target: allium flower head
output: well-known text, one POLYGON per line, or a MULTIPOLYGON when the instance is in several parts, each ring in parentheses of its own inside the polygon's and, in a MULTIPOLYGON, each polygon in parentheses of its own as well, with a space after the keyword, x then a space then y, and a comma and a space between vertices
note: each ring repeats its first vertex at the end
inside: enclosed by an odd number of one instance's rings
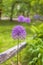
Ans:
POLYGON ((24 15, 23 17, 22 15, 18 17, 18 22, 24 22, 25 20, 24 15))
POLYGON ((30 23, 31 22, 30 18, 26 17, 25 20, 26 23, 30 23))
POLYGON ((41 17, 38 15, 34 15, 33 19, 34 18, 35 19, 39 19, 41 17))
POLYGON ((26 32, 23 26, 18 25, 14 27, 12 31, 12 37, 15 39, 25 39, 26 35, 26 32))

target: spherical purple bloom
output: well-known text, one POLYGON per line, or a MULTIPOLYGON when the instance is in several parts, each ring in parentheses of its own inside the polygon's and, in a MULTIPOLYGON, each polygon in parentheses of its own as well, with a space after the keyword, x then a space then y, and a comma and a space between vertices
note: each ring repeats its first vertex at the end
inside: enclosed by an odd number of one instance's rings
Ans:
POLYGON ((26 23, 30 23, 31 22, 30 18, 26 17, 25 20, 26 23))
POLYGON ((22 15, 18 17, 18 22, 24 22, 25 20, 24 15, 23 17, 22 15))
POLYGON ((14 27, 12 31, 12 37, 15 39, 25 39, 26 35, 26 32, 23 26, 18 25, 14 27))
POLYGON ((40 15, 34 15, 34 17, 33 18, 37 20, 38 19, 40 18, 40 15))

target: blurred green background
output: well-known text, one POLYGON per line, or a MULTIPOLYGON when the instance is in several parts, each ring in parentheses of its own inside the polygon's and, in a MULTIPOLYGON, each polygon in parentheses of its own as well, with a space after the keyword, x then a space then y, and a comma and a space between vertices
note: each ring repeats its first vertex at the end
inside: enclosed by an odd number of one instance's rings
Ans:
MULTIPOLYGON (((22 55, 21 65, 43 65, 43 20, 38 19, 36 20, 32 17, 37 14, 38 15, 43 16, 43 0, 0 0, 0 53, 16 45, 17 45, 17 40, 13 40, 11 35, 12 31, 12 28, 17 25, 21 25, 25 27, 27 34, 26 40, 27 44, 26 48, 21 51, 22 55), (20 14, 21 16, 21 14, 25 16, 25 17, 28 16, 31 18, 31 22, 29 24, 24 22, 25 23, 20 22, 22 23, 18 23, 17 21, 13 21, 5 20, 6 21, 3 20, 2 22, 1 17, 10 17, 10 19, 16 17, 18 17, 20 14)), ((5 62, 6 63, 0 64, 1 65, 16 65, 17 59, 17 57, 15 56, 13 57, 5 62)), ((20 63, 20 59, 19 57, 19 61, 20 63)))

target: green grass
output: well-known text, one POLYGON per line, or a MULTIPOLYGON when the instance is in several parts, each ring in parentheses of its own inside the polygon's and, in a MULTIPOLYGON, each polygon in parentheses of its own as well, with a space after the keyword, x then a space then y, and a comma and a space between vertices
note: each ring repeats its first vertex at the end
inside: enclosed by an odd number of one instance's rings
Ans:
MULTIPOLYGON (((17 25, 21 25, 25 27, 26 29, 27 34, 26 41, 29 39, 27 38, 35 34, 32 30, 31 32, 31 27, 34 25, 34 26, 38 27, 41 23, 42 25, 42 22, 36 22, 35 24, 35 21, 33 25, 33 23, 33 22, 29 24, 25 23, 20 23, 12 21, 13 22, 7 21, 0 21, 0 53, 16 45, 17 43, 17 41, 12 39, 11 32, 12 32, 12 28, 17 25)), ((15 61, 13 60, 15 60, 14 57, 12 58, 6 62, 0 65, 11 65, 11 60, 15 61)))

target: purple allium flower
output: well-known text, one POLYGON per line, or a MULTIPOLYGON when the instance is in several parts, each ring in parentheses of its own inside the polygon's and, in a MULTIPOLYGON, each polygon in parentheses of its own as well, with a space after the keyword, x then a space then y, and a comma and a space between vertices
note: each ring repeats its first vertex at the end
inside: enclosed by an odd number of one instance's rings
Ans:
POLYGON ((25 20, 26 23, 30 23, 31 22, 30 18, 26 17, 25 20))
POLYGON ((23 17, 22 15, 18 17, 18 22, 24 22, 25 20, 24 15, 23 17))
POLYGON ((40 18, 40 15, 34 15, 34 17, 33 18, 37 20, 38 19, 40 18))
POLYGON ((25 39, 26 35, 26 32, 23 26, 18 25, 14 27, 12 31, 12 37, 15 39, 25 39))

